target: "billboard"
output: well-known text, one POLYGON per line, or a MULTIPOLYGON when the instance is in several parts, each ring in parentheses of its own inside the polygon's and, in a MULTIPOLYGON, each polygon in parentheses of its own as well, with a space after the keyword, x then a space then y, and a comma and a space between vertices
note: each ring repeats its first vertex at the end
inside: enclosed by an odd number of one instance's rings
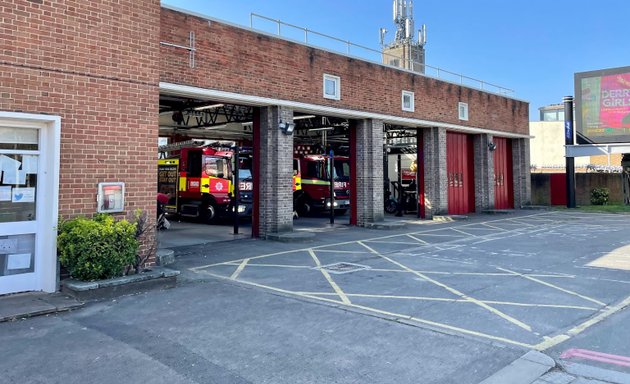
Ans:
POLYGON ((577 144, 630 143, 630 67, 621 67, 588 72, 576 73, 575 78, 576 126, 577 144))

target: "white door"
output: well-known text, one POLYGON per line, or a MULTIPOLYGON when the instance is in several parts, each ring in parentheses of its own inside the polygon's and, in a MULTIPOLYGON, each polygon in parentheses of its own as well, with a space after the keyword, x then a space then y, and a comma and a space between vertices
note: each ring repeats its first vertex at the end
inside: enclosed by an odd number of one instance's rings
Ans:
POLYGON ((54 127, 59 125, 47 123, 36 116, 17 114, 0 114, 0 294, 30 291, 54 291, 56 287, 56 264, 55 229, 57 212, 58 176, 58 156, 51 156, 56 149, 54 127))

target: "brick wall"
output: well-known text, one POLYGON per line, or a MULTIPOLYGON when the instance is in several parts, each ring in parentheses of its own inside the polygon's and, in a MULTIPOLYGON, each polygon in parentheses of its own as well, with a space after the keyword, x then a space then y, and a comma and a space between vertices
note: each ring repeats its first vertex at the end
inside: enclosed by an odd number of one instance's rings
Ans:
POLYGON ((61 115, 60 215, 66 217, 96 213, 96 188, 98 182, 121 181, 126 183, 126 214, 137 208, 149 211, 150 218, 155 216, 156 167, 158 103, 159 15, 159 0, 32 1, 24 0, 4 0, 0 6, 2 16, 0 29, 0 110, 61 115))
POLYGON ((261 148, 273 148, 273 150, 260 151, 259 185, 259 236, 263 238, 268 234, 272 234, 293 231, 293 195, 292 186, 293 164, 293 136, 284 134, 278 127, 279 122, 293 122, 293 111, 286 108, 268 107, 260 109, 260 134, 259 138, 261 148))
POLYGON ((488 150, 488 145, 492 140, 492 135, 482 134, 473 136, 474 168, 475 212, 480 212, 487 209, 491 209, 495 207, 494 165, 494 159, 493 152, 488 150))
POLYGON ((424 162, 425 166, 424 170, 425 188, 425 213, 427 219, 431 219, 434 215, 441 214, 446 214, 448 211, 448 192, 446 143, 447 131, 443 128, 422 129, 424 148, 424 162))
MULTIPOLYGON (((576 173, 576 203, 578 206, 587 205, 591 205, 590 200, 591 189, 604 187, 609 189, 609 204, 623 204, 624 196, 623 198, 622 175, 619 173, 576 173)), ((550 174, 531 174, 532 204, 537 205, 550 205, 551 201, 550 178, 550 174)))
POLYGON ((383 143, 384 137, 383 122, 378 120, 358 120, 356 126, 356 178, 352 182, 356 182, 356 188, 357 226, 364 226, 369 223, 379 222, 384 220, 383 162, 383 143))
POLYGON ((195 68, 191 70, 187 51, 165 46, 161 46, 160 73, 161 81, 242 94, 296 101, 320 105, 463 125, 523 134, 528 134, 528 103, 460 86, 376 64, 361 61, 239 28, 162 8, 161 23, 161 40, 169 43, 189 45, 189 32, 195 32, 196 48, 195 68), (323 73, 341 76, 341 101, 323 99, 322 94, 323 73), (415 91, 415 112, 402 112, 401 107, 401 90, 415 91), (457 108, 460 101, 469 104, 469 122, 459 121, 457 108))
POLYGON ((512 165, 514 189, 514 204, 515 208, 530 204, 532 200, 532 187, 530 165, 530 143, 529 139, 512 139, 512 165))

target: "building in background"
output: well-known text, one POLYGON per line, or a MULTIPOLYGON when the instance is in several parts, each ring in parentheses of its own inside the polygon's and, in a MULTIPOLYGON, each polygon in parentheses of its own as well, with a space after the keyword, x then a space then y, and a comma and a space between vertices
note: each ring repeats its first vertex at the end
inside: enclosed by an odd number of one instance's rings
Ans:
POLYGON ((386 30, 381 28, 381 42, 383 53, 383 63, 421 73, 425 73, 425 59, 426 27, 424 24, 418 32, 418 37, 417 42, 414 38, 415 32, 414 28, 413 5, 413 0, 393 0, 393 21, 396 26, 396 34, 394 40, 391 44, 386 45, 384 41, 386 30))
MULTIPOLYGON (((564 104, 554 104, 545 106, 539 108, 540 117, 540 121, 530 122, 530 135, 534 137, 530 140, 530 157, 532 172, 547 173, 564 173, 566 164, 565 158, 564 135, 564 104)), ((576 172, 615 172, 620 171, 621 157, 620 153, 610 155, 601 155, 575 158, 575 162, 576 172)))

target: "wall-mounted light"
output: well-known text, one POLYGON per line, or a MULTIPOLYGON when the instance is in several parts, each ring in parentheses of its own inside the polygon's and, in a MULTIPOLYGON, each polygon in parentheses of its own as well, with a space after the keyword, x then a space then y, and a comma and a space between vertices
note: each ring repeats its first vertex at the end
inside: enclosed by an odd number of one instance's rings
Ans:
POLYGON ((491 142, 489 142, 488 145, 488 149, 489 151, 493 151, 496 150, 496 146, 497 147, 495 143, 491 142))
POLYGON ((282 130, 283 133, 287 135, 291 135, 293 133, 295 126, 295 124, 294 123, 284 122, 280 122, 279 125, 279 129, 282 130))

